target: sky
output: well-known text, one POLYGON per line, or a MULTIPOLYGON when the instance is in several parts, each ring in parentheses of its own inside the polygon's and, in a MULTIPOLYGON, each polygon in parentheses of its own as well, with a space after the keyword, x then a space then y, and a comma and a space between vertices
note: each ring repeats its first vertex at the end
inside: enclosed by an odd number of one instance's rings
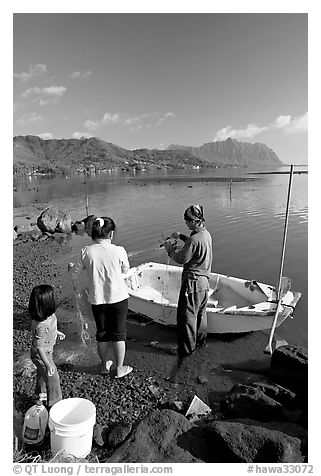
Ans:
POLYGON ((128 149, 145 148, 163 149, 172 144, 196 146, 230 137, 243 142, 261 142, 271 148, 284 163, 308 164, 308 13, 297 13, 168 13, 64 13, 13 12, 13 135, 38 135, 44 139, 77 138, 94 136, 128 149))

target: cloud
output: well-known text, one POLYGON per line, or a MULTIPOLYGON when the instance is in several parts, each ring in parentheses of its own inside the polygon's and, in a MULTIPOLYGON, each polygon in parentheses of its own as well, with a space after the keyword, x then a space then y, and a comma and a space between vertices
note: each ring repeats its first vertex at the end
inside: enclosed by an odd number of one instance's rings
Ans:
POLYGON ((286 134, 294 134, 306 132, 308 131, 308 112, 307 112, 301 116, 295 117, 292 119, 290 123, 286 126, 284 130, 286 134))
POLYGON ((77 71, 70 73, 69 76, 74 79, 85 79, 91 76, 93 72, 90 70, 82 72, 77 71))
POLYGON ((113 125, 117 124, 126 126, 130 126, 131 130, 138 130, 144 128, 148 128, 152 127, 156 125, 161 125, 165 121, 174 117, 175 117, 174 112, 168 112, 163 114, 158 112, 145 113, 138 115, 133 116, 126 113, 116 113, 106 112, 103 116, 101 120, 86 120, 83 125, 88 131, 93 131, 106 125, 113 125))
POLYGON ((93 131, 97 129, 101 126, 101 123, 98 121, 87 120, 84 124, 83 124, 85 128, 89 131, 93 131))
POLYGON ((44 64, 39 63, 34 65, 30 65, 27 72, 18 73, 14 73, 14 77, 18 79, 22 82, 25 82, 29 80, 33 77, 41 75, 47 73, 47 66, 44 64))
POLYGON ((161 125, 162 123, 168 119, 171 119, 175 117, 174 113, 172 112, 168 112, 163 115, 161 115, 161 116, 157 122, 157 125, 161 125))
POLYGON ((23 114, 18 120, 17 118, 16 124, 19 126, 23 126, 31 124, 38 124, 44 121, 44 120, 43 116, 40 115, 35 112, 31 113, 29 113, 23 114))
POLYGON ((120 122, 121 118, 121 114, 105 113, 101 122, 106 125, 111 124, 115 124, 119 122, 120 122))
POLYGON ((274 127, 281 129, 288 126, 291 122, 291 115, 281 115, 277 117, 274 122, 274 127))
POLYGON ((140 124, 146 120, 148 119, 148 120, 159 116, 159 113, 155 112, 151 112, 153 113, 144 113, 139 115, 133 116, 131 116, 127 115, 127 116, 124 123, 126 125, 133 125, 140 124))
POLYGON ((62 96, 64 95, 67 90, 67 88, 63 86, 57 86, 51 85, 53 86, 41 88, 37 87, 30 88, 26 90, 20 94, 20 98, 25 101, 34 102, 38 102, 39 106, 43 106, 50 103, 57 103, 62 96))
POLYGON ((93 137, 90 133, 86 132, 73 132, 71 136, 76 139, 87 138, 93 137))
POLYGON ((131 125, 131 131, 138 130, 144 128, 150 128, 155 126, 159 126, 167 120, 175 117, 175 114, 172 112, 162 113, 156 112, 154 113, 145 113, 141 115, 132 117, 128 117, 125 122, 125 125, 131 125))
POLYGON ((252 138, 266 131, 280 130, 287 134, 295 134, 305 132, 308 130, 308 114, 307 112, 302 115, 297 117, 293 117, 290 115, 279 115, 271 124, 264 126, 258 126, 252 123, 243 128, 238 129, 234 129, 229 125, 217 131, 214 138, 214 141, 226 140, 228 137, 233 138, 252 138))
POLYGON ((54 137, 52 133, 48 132, 45 133, 38 134, 38 136, 42 139, 46 140, 49 139, 53 139, 54 137))
POLYGON ((228 137, 233 138, 240 138, 242 137, 251 138, 255 136, 268 129, 267 127, 259 127, 254 124, 248 124, 245 128, 241 129, 233 129, 230 125, 218 131, 215 136, 214 141, 219 140, 224 140, 228 138, 228 137))

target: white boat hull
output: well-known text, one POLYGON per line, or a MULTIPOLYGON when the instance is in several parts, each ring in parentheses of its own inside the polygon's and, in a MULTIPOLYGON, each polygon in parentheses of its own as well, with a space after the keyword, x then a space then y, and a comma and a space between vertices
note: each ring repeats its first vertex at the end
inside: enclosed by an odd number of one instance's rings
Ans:
MULTIPOLYGON (((273 286, 211 272, 209 298, 207 306, 208 333, 241 333, 267 329, 271 328, 276 309, 276 291, 273 286)), ((150 262, 142 264, 129 270, 125 277, 129 295, 129 309, 136 313, 146 316, 155 321, 165 325, 176 326, 176 311, 181 279, 182 267, 150 262)), ((276 324, 277 328, 288 316, 292 316, 295 306, 301 295, 300 293, 292 293, 289 289, 282 299, 282 306, 276 324)))

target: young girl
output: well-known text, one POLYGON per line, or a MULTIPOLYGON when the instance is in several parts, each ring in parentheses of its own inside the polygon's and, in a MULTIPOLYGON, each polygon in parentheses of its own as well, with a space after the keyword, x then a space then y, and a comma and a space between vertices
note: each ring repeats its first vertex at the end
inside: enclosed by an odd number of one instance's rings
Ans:
POLYGON ((29 301, 29 312, 32 319, 32 324, 31 328, 32 334, 31 355, 31 359, 37 368, 36 393, 41 400, 47 400, 48 407, 50 407, 62 399, 59 375, 56 367, 53 361, 53 346, 55 345, 57 337, 62 340, 66 337, 64 334, 57 330, 57 319, 55 313, 57 307, 53 288, 48 285, 40 285, 33 288, 29 301))

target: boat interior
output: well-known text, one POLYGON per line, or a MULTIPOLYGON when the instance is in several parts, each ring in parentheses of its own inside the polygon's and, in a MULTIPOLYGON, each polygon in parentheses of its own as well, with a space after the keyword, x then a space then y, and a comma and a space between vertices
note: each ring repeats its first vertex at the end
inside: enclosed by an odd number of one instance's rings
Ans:
MULTIPOLYGON (((140 268, 131 275, 128 284, 136 296, 148 300, 164 305, 177 305, 181 279, 181 267, 161 265, 156 266, 150 265, 140 268)), ((238 308, 250 307, 271 299, 272 293, 274 288, 254 281, 248 281, 223 275, 212 273, 210 280, 210 288, 207 308, 228 308, 234 306, 238 308)))

